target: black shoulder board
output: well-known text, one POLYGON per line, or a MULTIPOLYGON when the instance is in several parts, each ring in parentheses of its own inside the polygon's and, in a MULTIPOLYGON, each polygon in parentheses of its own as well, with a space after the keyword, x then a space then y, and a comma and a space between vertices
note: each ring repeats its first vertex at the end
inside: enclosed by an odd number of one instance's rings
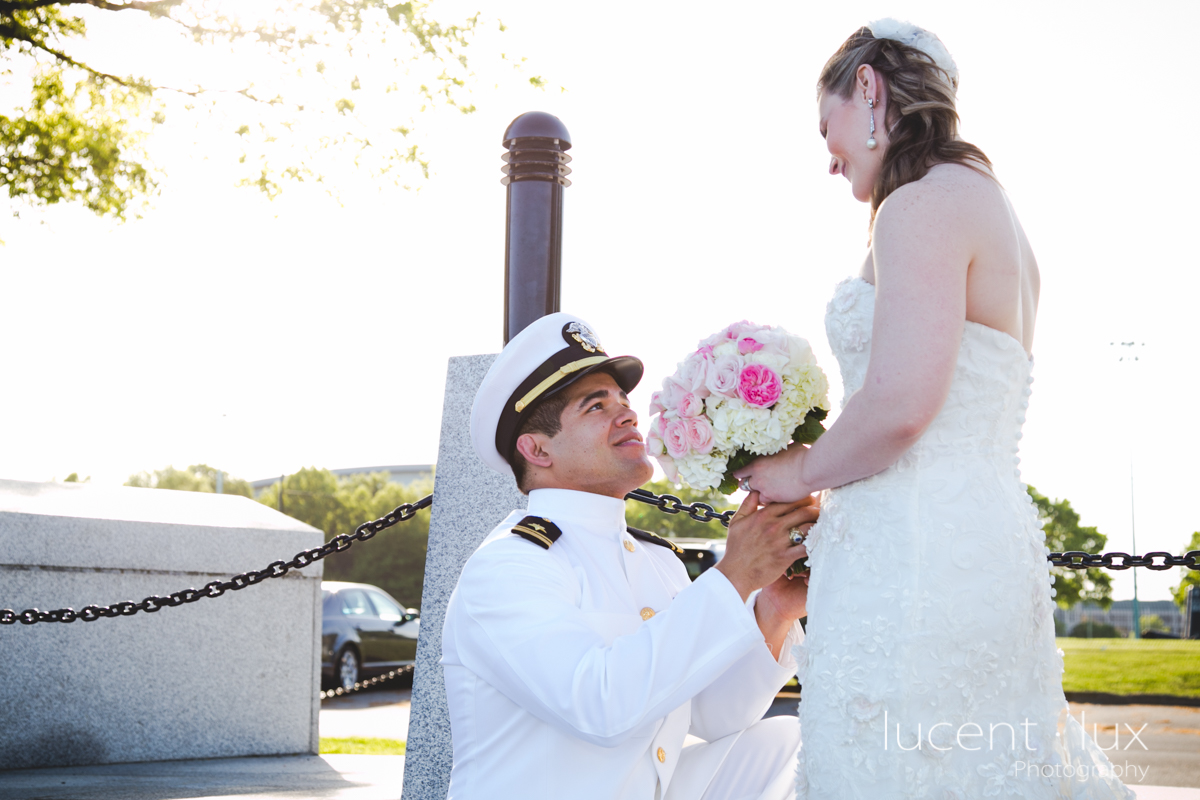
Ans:
POLYGON ((627 531, 631 536, 648 543, 668 548, 678 555, 683 553, 682 548, 665 538, 652 533, 631 527, 627 527, 627 531))
POLYGON ((548 550, 553 543, 562 535, 561 530, 551 521, 541 517, 527 516, 512 528, 512 532, 548 550))

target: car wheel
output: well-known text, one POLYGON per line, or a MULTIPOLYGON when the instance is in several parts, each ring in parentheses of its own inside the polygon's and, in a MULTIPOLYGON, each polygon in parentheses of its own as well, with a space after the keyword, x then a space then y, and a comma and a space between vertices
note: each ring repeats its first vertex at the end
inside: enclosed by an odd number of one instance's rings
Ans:
POLYGON ((342 650, 335 663, 335 684, 344 690, 352 689, 355 683, 359 681, 360 668, 358 655, 354 649, 348 647, 342 650))

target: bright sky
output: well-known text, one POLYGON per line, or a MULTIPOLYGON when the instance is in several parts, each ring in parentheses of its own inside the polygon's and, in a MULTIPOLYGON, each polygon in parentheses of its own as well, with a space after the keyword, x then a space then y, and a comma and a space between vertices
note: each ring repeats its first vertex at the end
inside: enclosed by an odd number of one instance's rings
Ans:
MULTIPOLYGON (((480 89, 475 115, 438 114, 427 120, 435 176, 418 192, 376 194, 348 175, 344 208, 303 190, 271 202, 236 187, 220 141, 190 147, 180 129, 167 127, 158 151, 170 177, 146 218, 120 226, 65 207, 0 223, 0 334, 4 341, 0 477, 52 481, 73 472, 116 485, 136 471, 206 462, 250 480, 314 465, 332 468, 434 462, 448 356, 498 351, 501 344, 505 189, 499 183, 502 131, 519 112, 542 109, 561 117, 573 136, 573 186, 567 189, 562 307, 592 322, 609 349, 642 356, 648 377, 631 399, 644 416, 650 391, 700 339, 736 318, 780 325, 809 338, 836 387, 841 383, 825 337, 822 314, 834 285, 861 264, 869 209, 853 200, 844 179, 827 176, 828 155, 818 134, 813 84, 824 59, 859 25, 880 16, 905 17, 938 33, 960 65, 963 135, 990 155, 1037 253, 1043 276, 1034 387, 1022 448, 1024 478, 1049 496, 1069 498, 1086 523, 1109 535, 1109 549, 1131 550, 1131 453, 1136 487, 1137 551, 1179 550, 1200 524, 1193 493, 1200 434, 1194 421, 1197 275, 1188 235, 1200 170, 1192 154, 1200 123, 1189 80, 1195 61, 1178 34, 1200 29, 1200 5, 1186 3, 1060 3, 644 3, 624 15, 596 5, 541 1, 504 4, 502 48, 529 58, 529 74, 545 75, 554 89, 480 89), (1146 342, 1137 363, 1117 363, 1110 341, 1146 342)), ((1138 570, 1139 597, 1164 600, 1179 573, 1138 570)), ((147 37, 113 30, 105 46, 123 51, 147 37)), ((1114 573, 1116 599, 1132 597, 1132 571, 1114 573)), ((487 64, 476 63, 486 86, 500 79, 487 64)))

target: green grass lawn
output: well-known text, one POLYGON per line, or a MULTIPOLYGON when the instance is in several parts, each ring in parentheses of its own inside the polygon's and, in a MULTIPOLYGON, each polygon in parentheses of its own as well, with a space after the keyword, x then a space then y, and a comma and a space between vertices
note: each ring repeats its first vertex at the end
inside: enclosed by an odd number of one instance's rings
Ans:
POLYGON ((355 754, 378 755, 404 755, 406 750, 406 742, 398 740, 377 738, 320 738, 320 754, 355 754))
POLYGON ((1093 639, 1057 638, 1057 644, 1064 652, 1065 671, 1063 677, 1064 691, 1088 691, 1118 694, 1159 694, 1200 697, 1200 640, 1093 639))

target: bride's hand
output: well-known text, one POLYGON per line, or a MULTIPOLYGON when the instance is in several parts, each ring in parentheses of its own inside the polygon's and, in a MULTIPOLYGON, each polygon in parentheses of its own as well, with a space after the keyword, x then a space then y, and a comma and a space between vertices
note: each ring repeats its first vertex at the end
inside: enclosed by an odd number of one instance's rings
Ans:
POLYGON ((749 489, 759 493, 761 504, 796 502, 811 494, 811 490, 803 485, 801 478, 803 462, 808 450, 804 445, 793 444, 785 450, 772 455, 759 457, 746 466, 733 473, 745 490, 747 478, 749 483, 749 489))

